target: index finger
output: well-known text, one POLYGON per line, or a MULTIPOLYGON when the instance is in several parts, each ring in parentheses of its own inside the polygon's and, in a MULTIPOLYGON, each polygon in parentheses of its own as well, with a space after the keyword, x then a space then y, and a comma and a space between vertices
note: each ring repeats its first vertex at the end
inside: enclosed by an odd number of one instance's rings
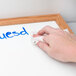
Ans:
POLYGON ((48 34, 49 35, 51 31, 52 31, 56 30, 50 26, 45 26, 45 27, 41 29, 38 33, 38 35, 48 34))

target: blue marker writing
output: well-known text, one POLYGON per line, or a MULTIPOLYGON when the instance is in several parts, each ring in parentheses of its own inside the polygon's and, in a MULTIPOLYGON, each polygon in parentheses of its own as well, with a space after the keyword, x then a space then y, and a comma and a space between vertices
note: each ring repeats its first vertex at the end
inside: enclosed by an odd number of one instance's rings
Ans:
POLYGON ((0 36, 0 39, 7 39, 4 33, 3 32, 3 37, 0 36))
POLYGON ((15 36, 9 36, 13 33, 10 32, 7 32, 6 35, 8 38, 11 38, 15 36))
POLYGON ((13 38, 14 36, 25 35, 29 35, 29 33, 24 29, 26 28, 22 27, 23 30, 19 32, 19 33, 15 31, 11 32, 7 32, 4 34, 3 32, 2 36, 3 34, 2 38, 0 35, 0 39, 2 39, 13 38))
POLYGON ((23 31, 20 32, 21 35, 25 35, 25 34, 29 35, 23 26, 23 31))

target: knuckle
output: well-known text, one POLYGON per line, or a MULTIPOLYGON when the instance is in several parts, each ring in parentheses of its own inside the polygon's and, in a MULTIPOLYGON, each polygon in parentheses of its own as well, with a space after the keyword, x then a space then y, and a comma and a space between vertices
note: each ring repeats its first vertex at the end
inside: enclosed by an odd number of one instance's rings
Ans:
POLYGON ((49 26, 45 26, 45 29, 49 29, 51 27, 49 26))
POLYGON ((58 29, 58 32, 63 32, 63 30, 62 29, 58 29))
POLYGON ((45 40, 48 40, 49 36, 45 36, 44 35, 43 40, 47 41, 45 40))

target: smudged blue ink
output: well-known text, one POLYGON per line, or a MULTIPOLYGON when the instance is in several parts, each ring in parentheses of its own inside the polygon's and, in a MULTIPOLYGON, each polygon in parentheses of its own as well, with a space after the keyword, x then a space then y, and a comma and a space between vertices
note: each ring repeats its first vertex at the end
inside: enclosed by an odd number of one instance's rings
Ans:
POLYGON ((4 33, 3 32, 3 37, 0 36, 0 39, 7 39, 4 33))
POLYGON ((13 36, 19 36, 21 34, 15 31, 11 33, 15 35, 13 36))
POLYGON ((10 36, 11 34, 11 32, 7 32, 6 35, 8 38, 11 38, 15 36, 10 36))
POLYGON ((21 35, 25 35, 25 34, 29 35, 27 31, 26 31, 24 27, 22 27, 23 29, 24 30, 20 32, 21 35))

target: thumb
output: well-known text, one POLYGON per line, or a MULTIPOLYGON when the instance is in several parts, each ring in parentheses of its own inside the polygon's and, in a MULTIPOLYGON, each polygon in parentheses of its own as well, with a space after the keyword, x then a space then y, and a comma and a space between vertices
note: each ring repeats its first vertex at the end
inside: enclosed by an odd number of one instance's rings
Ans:
POLYGON ((38 47, 47 53, 48 53, 50 49, 48 45, 49 44, 44 43, 46 42, 39 41, 37 44, 38 47))

